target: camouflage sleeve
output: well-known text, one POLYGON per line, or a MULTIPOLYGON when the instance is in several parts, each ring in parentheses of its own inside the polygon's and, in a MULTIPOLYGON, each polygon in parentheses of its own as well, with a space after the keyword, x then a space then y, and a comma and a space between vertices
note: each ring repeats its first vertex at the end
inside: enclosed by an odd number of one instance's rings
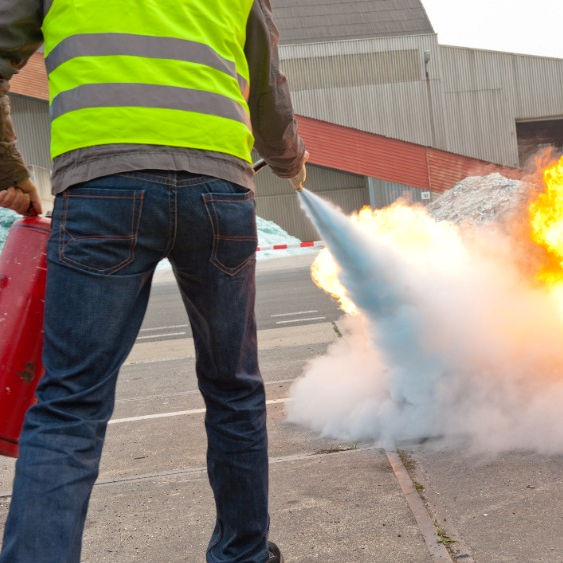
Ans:
POLYGON ((0 80, 0 190, 14 185, 28 178, 29 174, 21 156, 16 147, 16 139, 10 116, 10 111, 9 100, 7 95, 8 87, 8 80, 0 80))
POLYGON ((277 44, 279 35, 273 19, 269 0, 254 0, 247 26, 247 34, 245 51, 249 65, 250 77, 250 87, 249 104, 256 149, 279 177, 289 178, 295 176, 303 166, 305 146, 297 131, 297 125, 286 78, 280 70, 277 44))
POLYGON ((22 68, 30 57, 42 43, 41 25, 43 14, 43 0, 3 0, 0 4, 0 189, 6 188, 26 179, 29 175, 22 158, 16 147, 16 138, 10 114, 10 107, 8 94, 10 78, 22 68))

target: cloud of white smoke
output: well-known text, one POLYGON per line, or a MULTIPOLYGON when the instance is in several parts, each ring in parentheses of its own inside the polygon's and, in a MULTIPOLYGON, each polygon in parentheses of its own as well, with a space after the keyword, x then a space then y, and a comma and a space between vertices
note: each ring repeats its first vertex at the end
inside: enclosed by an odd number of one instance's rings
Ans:
POLYGON ((474 450, 494 452, 523 448, 546 453, 563 453, 563 427, 560 423, 563 410, 563 314, 556 296, 536 282, 522 264, 526 261, 521 242, 515 242, 508 231, 490 226, 460 226, 431 218, 422 208, 403 207, 405 216, 399 221, 393 207, 381 212, 377 222, 386 226, 364 233, 338 210, 307 191, 301 201, 342 269, 341 279, 361 313, 346 317, 338 324, 345 335, 330 347, 326 355, 310 362, 303 376, 292 386, 288 414, 289 421, 309 426, 324 435, 353 440, 372 439, 388 448, 401 441, 440 436, 444 441, 468 437, 474 450))

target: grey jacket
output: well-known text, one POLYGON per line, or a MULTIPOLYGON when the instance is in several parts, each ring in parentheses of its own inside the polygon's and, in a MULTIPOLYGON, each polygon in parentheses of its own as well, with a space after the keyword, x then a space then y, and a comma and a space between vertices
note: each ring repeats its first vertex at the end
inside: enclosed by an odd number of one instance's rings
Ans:
MULTIPOLYGON (((280 177, 289 178, 296 175, 303 165, 305 147, 297 132, 287 81, 280 71, 277 46, 278 32, 274 24, 269 0, 254 0, 248 21, 245 50, 250 70, 250 89, 249 104, 256 150, 280 177)), ((184 171, 221 178, 254 189, 252 168, 247 162, 229 155, 208 151, 152 145, 117 145, 113 144, 84 148, 64 154, 54 159, 52 176, 53 192, 60 193, 71 185, 106 175, 141 169, 155 169, 184 171)), ((8 93, 10 77, 21 69, 42 43, 41 27, 44 14, 51 2, 47 0, 2 0, 0 7, 0 190, 26 179, 29 175, 22 158, 16 147, 16 138, 10 117, 8 93)))

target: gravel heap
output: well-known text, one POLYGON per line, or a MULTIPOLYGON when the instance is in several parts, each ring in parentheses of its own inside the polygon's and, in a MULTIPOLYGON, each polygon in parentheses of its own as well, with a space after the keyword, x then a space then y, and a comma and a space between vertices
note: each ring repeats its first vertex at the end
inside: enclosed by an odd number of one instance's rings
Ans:
POLYGON ((0 252, 2 248, 8 234, 9 229, 13 222, 19 217, 16 213, 4 208, 0 208, 0 252))
POLYGON ((517 209, 527 198, 527 186, 524 182, 509 179, 498 173, 493 173, 486 176, 474 176, 465 178, 452 188, 442 194, 427 206, 427 210, 435 217, 440 220, 445 220, 456 223, 467 222, 478 224, 485 224, 495 222, 517 209))

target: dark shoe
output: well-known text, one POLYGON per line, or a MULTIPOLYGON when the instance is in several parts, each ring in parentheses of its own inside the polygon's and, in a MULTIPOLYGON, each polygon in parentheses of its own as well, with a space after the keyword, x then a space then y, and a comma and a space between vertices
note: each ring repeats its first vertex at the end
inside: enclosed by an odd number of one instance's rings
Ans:
POLYGON ((284 559, 278 547, 274 542, 268 541, 268 550, 269 554, 268 563, 283 563, 284 559))

